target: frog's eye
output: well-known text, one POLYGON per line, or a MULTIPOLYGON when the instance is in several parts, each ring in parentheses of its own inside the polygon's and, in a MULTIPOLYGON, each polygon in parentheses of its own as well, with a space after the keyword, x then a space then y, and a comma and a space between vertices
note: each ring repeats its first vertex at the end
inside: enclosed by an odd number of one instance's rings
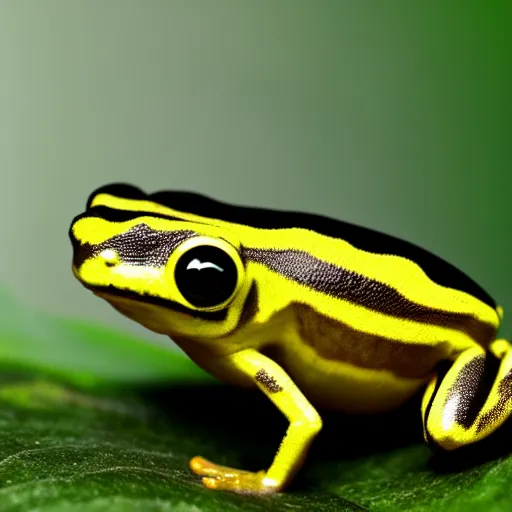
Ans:
POLYGON ((213 245, 206 243, 199 244, 195 243, 183 251, 176 262, 174 276, 176 285, 183 298, 193 306, 199 308, 213 308, 226 305, 234 296, 238 288, 241 279, 240 264, 238 255, 232 246, 224 247, 222 243, 217 243, 213 245))

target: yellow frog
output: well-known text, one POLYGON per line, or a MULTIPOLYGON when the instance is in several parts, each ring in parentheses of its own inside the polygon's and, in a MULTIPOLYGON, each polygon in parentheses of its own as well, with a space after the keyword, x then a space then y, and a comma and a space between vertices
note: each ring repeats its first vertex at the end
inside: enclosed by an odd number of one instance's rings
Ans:
POLYGON ((191 460, 190 465, 208 488, 258 494, 281 492, 304 462, 309 446, 323 425, 315 405, 356 413, 379 412, 396 408, 424 387, 422 414, 426 442, 450 450, 480 440, 498 428, 512 412, 512 358, 509 342, 495 337, 504 312, 488 294, 465 274, 436 256, 412 244, 369 229, 317 215, 229 205, 192 192, 167 191, 148 194, 129 184, 110 184, 91 193, 85 212, 74 219, 69 232, 74 249, 73 272, 80 282, 125 315, 155 332, 169 335, 201 367, 220 379, 242 386, 257 386, 282 412, 291 423, 269 469, 255 473, 217 465, 198 456, 191 460), (481 399, 484 371, 490 361, 498 362, 492 385, 481 399), (441 371, 439 363, 448 362, 450 368, 441 371))

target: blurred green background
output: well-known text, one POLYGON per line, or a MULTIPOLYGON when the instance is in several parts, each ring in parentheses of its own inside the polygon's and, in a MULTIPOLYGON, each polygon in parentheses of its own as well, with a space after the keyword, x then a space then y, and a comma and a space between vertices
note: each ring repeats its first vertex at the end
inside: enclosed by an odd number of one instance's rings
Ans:
POLYGON ((368 226, 414 241, 455 263, 485 287, 505 308, 512 311, 511 233, 511 61, 511 2, 472 2, 344 1, 126 0, 74 2, 51 0, 3 0, 0 4, 0 199, 2 218, 0 225, 0 283, 27 304, 54 313, 92 319, 156 338, 84 290, 71 276, 67 230, 72 216, 81 212, 89 192, 109 181, 129 181, 149 191, 165 188, 190 189, 236 203, 318 212, 368 226))

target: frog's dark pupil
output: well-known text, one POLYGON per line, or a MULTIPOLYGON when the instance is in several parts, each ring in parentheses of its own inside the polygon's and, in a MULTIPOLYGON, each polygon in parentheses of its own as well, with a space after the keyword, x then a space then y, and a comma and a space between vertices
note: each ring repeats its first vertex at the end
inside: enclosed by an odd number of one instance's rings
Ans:
POLYGON ((196 307, 212 307, 222 303, 231 297, 236 287, 237 281, 237 268, 231 257, 225 252, 219 248, 205 245, 192 248, 181 256, 177 263, 175 271, 175 280, 178 288, 185 299, 196 307))

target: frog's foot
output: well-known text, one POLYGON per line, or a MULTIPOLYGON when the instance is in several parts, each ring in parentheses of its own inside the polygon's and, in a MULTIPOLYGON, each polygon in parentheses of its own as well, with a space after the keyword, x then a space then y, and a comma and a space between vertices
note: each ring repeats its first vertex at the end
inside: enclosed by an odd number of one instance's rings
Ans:
POLYGON ((482 347, 471 348, 461 353, 445 373, 433 378, 426 390, 422 406, 425 439, 428 443, 446 450, 450 450, 479 441, 493 432, 512 416, 512 346, 507 340, 499 339, 491 343, 486 354, 482 347))
POLYGON ((232 468, 215 464, 199 456, 197 456, 190 460, 190 468, 197 474, 203 477, 202 481, 205 486, 211 489, 232 491, 242 494, 270 494, 280 491, 280 486, 273 480, 266 477, 266 471, 255 472, 251 472, 232 468))

